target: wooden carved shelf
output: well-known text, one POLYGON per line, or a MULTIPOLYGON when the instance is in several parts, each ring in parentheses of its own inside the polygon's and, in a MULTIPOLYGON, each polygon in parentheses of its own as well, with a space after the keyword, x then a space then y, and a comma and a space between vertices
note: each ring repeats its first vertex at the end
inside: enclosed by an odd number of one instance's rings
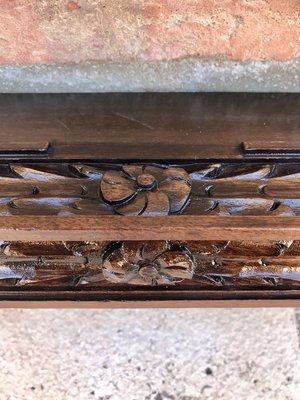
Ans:
POLYGON ((232 94, 93 94, 87 95, 0 95, 0 305, 19 306, 157 306, 221 306, 292 305, 300 303, 300 95, 232 94))

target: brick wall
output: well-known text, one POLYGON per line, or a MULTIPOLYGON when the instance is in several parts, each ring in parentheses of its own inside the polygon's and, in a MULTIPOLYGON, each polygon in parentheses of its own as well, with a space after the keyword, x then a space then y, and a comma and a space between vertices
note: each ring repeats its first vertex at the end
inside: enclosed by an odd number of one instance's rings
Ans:
POLYGON ((78 0, 74 1, 64 0, 55 1, 43 0, 30 1, 26 0, 2 0, 0 14, 0 41, 1 45, 0 62, 4 64, 50 62, 77 62, 90 60, 109 61, 125 61, 136 59, 152 61, 190 57, 213 57, 236 60, 261 60, 265 59, 286 60, 300 56, 300 0, 183 0, 78 0))
POLYGON ((68 65, 90 63, 96 64, 123 63, 147 63, 172 62, 176 60, 210 60, 221 63, 226 62, 290 62, 297 59, 300 55, 300 0, 121 0, 0 0, 0 66, 21 66, 68 65))

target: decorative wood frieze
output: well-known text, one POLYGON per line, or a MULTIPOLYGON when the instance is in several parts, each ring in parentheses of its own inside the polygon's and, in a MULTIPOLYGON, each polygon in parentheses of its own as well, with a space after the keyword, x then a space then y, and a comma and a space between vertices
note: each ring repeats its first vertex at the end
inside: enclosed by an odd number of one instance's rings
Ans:
POLYGON ((204 241, 176 242, 166 241, 130 242, 2 242, 0 257, 0 287, 5 288, 9 287, 20 288, 40 287, 47 291, 54 287, 68 288, 103 288, 109 286, 146 286, 150 287, 157 286, 168 289, 169 287, 202 288, 235 288, 246 289, 258 287, 269 288, 297 288, 300 284, 300 241, 266 241, 262 242, 244 241, 204 241))
POLYGON ((300 162, 276 163, 225 163, 215 164, 193 163, 184 166, 145 164, 88 164, 46 163, 40 164, 0 164, 0 216, 19 215, 97 215, 160 216, 172 214, 232 216, 257 215, 282 216, 300 216, 300 162))

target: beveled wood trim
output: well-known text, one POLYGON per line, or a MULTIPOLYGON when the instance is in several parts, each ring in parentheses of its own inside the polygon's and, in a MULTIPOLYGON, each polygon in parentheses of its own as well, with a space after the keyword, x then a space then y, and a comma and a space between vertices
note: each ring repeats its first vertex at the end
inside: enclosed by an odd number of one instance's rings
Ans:
POLYGON ((150 293, 132 291, 128 293, 123 291, 96 292, 92 293, 88 292, 61 291, 51 292, 50 296, 41 291, 22 291, 18 293, 7 291, 0 293, 0 308, 21 307, 30 308, 34 307, 43 308, 67 308, 71 307, 75 308, 83 306, 85 308, 133 308, 137 307, 148 308, 160 307, 164 308, 197 307, 299 307, 300 303, 300 290, 291 290, 269 291, 265 293, 261 291, 223 291, 199 292, 194 291, 174 293, 170 290, 163 297, 161 292, 154 296, 150 293))
POLYGON ((256 140, 258 141, 248 141, 242 143, 244 153, 249 153, 255 155, 272 153, 276 153, 283 154, 288 153, 300 154, 300 141, 276 141, 256 140))
POLYGON ((286 299, 282 300, 274 299, 255 300, 252 299, 248 300, 190 300, 180 301, 180 300, 164 301, 109 301, 65 301, 45 301, 11 300, 6 300, 0 301, 0 309, 20 308, 21 309, 126 309, 139 308, 143 309, 154 308, 166 308, 170 309, 175 308, 257 308, 266 307, 281 308, 285 307, 300 308, 300 299, 286 299))
POLYGON ((99 241, 128 240, 243 240, 300 240, 300 217, 277 217, 272 219, 267 216, 245 216, 241 217, 235 216, 224 217, 214 216, 184 216, 180 215, 161 217, 147 217, 141 216, 133 217, 115 216, 78 216, 74 217, 44 216, 18 216, 0 217, 0 239, 5 240, 43 241, 56 240, 76 241, 93 240, 99 241))

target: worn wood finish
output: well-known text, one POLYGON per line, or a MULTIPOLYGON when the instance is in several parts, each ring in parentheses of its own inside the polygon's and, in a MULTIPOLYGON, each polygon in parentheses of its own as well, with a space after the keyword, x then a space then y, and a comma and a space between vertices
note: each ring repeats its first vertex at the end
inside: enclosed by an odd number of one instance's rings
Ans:
POLYGON ((73 301, 136 304, 141 301, 155 304, 209 304, 227 301, 236 302, 274 301, 292 302, 300 299, 300 221, 300 113, 300 96, 296 94, 184 94, 0 95, 0 256, 0 301, 73 301))
POLYGON ((77 288, 82 290, 103 289, 115 289, 126 286, 126 290, 135 290, 135 287, 160 287, 165 291, 170 288, 181 290, 202 290, 255 289, 261 287, 267 290, 282 289, 300 289, 300 241, 266 241, 262 242, 244 241, 190 241, 186 242, 170 241, 127 241, 123 242, 2 242, 0 249, 0 288, 16 290, 35 287, 50 292, 59 288, 77 288))

